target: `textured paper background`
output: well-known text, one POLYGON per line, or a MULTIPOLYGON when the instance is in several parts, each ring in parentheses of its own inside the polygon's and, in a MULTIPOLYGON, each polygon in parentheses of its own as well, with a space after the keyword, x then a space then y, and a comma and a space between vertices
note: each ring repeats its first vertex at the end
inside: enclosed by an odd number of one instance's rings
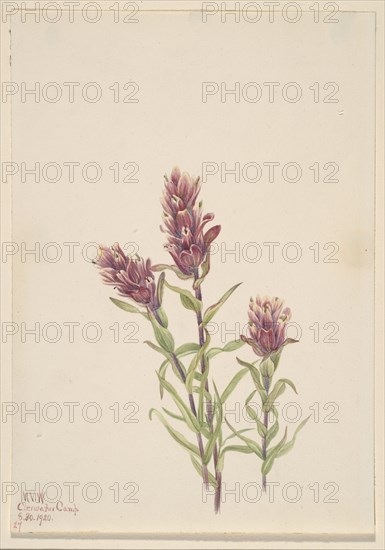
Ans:
MULTIPOLYGON (((103 410, 102 420, 94 425, 83 421, 50 423, 14 422, 12 468, 15 482, 99 482, 104 492, 98 504, 78 503, 79 515, 62 517, 39 531, 123 533, 293 533, 372 534, 374 527, 373 447, 374 273, 374 14, 344 13, 336 26, 307 24, 259 23, 258 27, 214 20, 203 26, 200 13, 140 13, 140 24, 125 27, 101 21, 96 25, 12 25, 12 80, 30 82, 98 81, 106 97, 98 103, 12 103, 12 160, 28 162, 99 161, 105 175, 100 182, 14 183, 12 189, 12 240, 17 243, 78 242, 80 247, 89 242, 138 242, 140 253, 157 261, 168 261, 159 229, 162 174, 176 164, 198 175, 202 162, 298 162, 304 170, 315 161, 339 163, 339 184, 313 183, 308 170, 300 182, 221 182, 220 175, 209 177, 201 192, 207 211, 213 211, 223 228, 204 291, 205 304, 213 303, 232 283, 244 282, 217 317, 229 328, 245 324, 249 296, 260 292, 284 297, 303 333, 300 343, 285 351, 281 375, 295 380, 304 417, 314 403, 338 403, 338 423, 310 422, 300 434, 293 451, 276 463, 270 479, 282 484, 293 481, 303 487, 303 497, 295 504, 278 497, 274 503, 236 501, 229 495, 220 516, 214 518, 210 499, 202 503, 200 482, 185 453, 174 444, 158 421, 148 421, 148 408, 161 406, 154 370, 160 359, 142 344, 113 343, 110 325, 137 321, 139 342, 153 337, 147 324, 114 308, 107 298, 113 293, 101 285, 95 269, 76 251, 74 261, 37 262, 16 255, 13 264, 13 320, 18 323, 98 322, 103 330, 102 340, 94 344, 82 341, 34 344, 13 338, 13 402, 98 402, 103 410), (305 93, 300 102, 221 103, 218 97, 201 103, 201 82, 298 82, 305 93), (116 81, 140 83, 138 104, 113 103, 108 87, 116 81), (114 162, 135 161, 140 167, 138 184, 113 183, 109 166, 114 162), (314 103, 308 88, 314 81, 339 83, 339 104, 314 103), (138 424, 112 423, 110 404, 133 402, 139 405, 138 424), (309 327, 315 323, 337 322, 339 344, 314 343, 309 327), (111 484, 138 483, 139 504, 112 503, 111 484), (308 485, 338 483, 338 503, 314 503, 308 485), (339 243, 338 263, 313 262, 312 243, 339 243), (283 244, 296 241, 303 255, 297 263, 284 262, 281 253, 283 244), (245 261, 242 252, 250 241, 264 248, 260 262, 245 261), (276 260, 270 264, 263 242, 279 241, 276 260), (240 245, 240 258, 223 253, 240 245)), ((259 464, 252 456, 228 456, 224 478, 229 487, 259 481, 259 464)), ((175 296, 165 298, 171 326, 178 344, 195 338, 191 314, 181 310, 175 296)), ((213 359, 213 375, 222 389, 237 369, 233 355, 213 359)), ((239 401, 253 389, 246 378, 229 404, 239 401)), ((243 347, 237 355, 251 360, 251 351, 243 347)), ((20 499, 16 495, 10 517, 20 499)))

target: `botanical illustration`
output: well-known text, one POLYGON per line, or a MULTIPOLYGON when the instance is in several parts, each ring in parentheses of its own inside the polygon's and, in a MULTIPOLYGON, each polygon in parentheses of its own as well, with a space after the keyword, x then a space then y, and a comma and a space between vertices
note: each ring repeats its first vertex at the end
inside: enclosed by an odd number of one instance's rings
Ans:
POLYGON ((110 247, 101 246, 95 263, 105 284, 113 286, 120 296, 129 301, 111 298, 114 304, 128 313, 142 315, 152 325, 155 341, 144 342, 162 356, 162 362, 156 371, 161 400, 167 393, 174 405, 173 410, 158 406, 150 410, 149 417, 159 421, 177 444, 185 450, 206 488, 212 487, 215 492, 214 507, 216 512, 220 511, 222 479, 225 461, 231 453, 254 454, 261 463, 262 487, 266 491, 266 478, 275 460, 293 448, 297 434, 308 419, 300 423, 290 440, 286 429, 279 439, 279 415, 275 403, 288 386, 296 393, 294 383, 284 377, 273 382, 284 348, 295 341, 286 337, 286 327, 292 314, 279 298, 257 297, 250 301, 248 311, 248 334, 221 347, 213 347, 207 325, 237 289, 240 283, 235 284, 210 306, 204 305, 203 289, 205 280, 210 272, 210 245, 218 236, 222 227, 218 225, 210 225, 214 218, 214 213, 204 213, 202 201, 198 199, 201 188, 201 181, 174 167, 170 177, 166 176, 162 199, 163 217, 162 231, 166 234, 166 247, 174 264, 152 264, 151 260, 126 255, 117 243, 110 247), (176 344, 164 305, 164 296, 167 290, 178 294, 182 306, 190 312, 192 321, 196 326, 196 341, 176 344), (245 398, 246 409, 256 428, 237 429, 225 418, 224 404, 242 379, 248 379, 252 388, 245 398), (234 375, 221 390, 211 376, 210 370, 213 360, 219 361, 221 353, 232 353, 246 344, 250 345, 252 357, 251 362, 236 357, 234 375), (252 405, 254 397, 260 398, 262 414, 261 419, 252 405), (279 443, 272 444, 276 437, 279 443))

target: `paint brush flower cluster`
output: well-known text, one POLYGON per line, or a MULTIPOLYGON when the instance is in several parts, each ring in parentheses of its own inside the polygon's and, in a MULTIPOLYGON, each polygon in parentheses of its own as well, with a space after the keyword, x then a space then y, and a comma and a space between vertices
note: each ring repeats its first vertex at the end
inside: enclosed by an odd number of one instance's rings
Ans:
POLYGON ((157 417, 174 441, 187 453, 207 492, 212 493, 215 511, 219 513, 222 497, 222 479, 226 456, 235 453, 256 456, 261 463, 262 485, 266 489, 266 478, 275 460, 293 448, 297 434, 308 419, 300 424, 291 439, 287 441, 287 428, 277 444, 271 445, 280 432, 276 399, 289 387, 296 392, 294 384, 287 378, 278 379, 273 386, 273 379, 284 348, 295 341, 287 337, 287 330, 292 314, 280 298, 258 297, 249 301, 247 333, 221 347, 213 346, 208 325, 240 285, 235 284, 213 303, 205 308, 202 293, 203 284, 210 270, 210 246, 220 233, 221 225, 213 225, 214 213, 205 213, 200 199, 201 183, 199 177, 193 177, 175 167, 165 181, 161 202, 163 210, 162 230, 166 236, 165 248, 172 258, 173 264, 153 263, 148 259, 127 256, 117 243, 111 247, 101 246, 95 262, 104 283, 113 287, 123 300, 112 297, 112 302, 126 312, 141 315, 150 322, 155 340, 144 342, 162 356, 162 362, 156 371, 161 399, 170 402, 161 410, 152 407, 149 414, 150 419, 157 417), (197 340, 176 345, 171 325, 178 322, 178 317, 170 322, 163 303, 166 290, 178 294, 182 305, 195 327, 197 340), (251 427, 235 429, 226 417, 224 405, 238 386, 238 394, 242 385, 245 392, 245 405, 251 419, 255 424, 255 436, 250 435, 251 427), (250 362, 236 357, 242 369, 236 371, 227 383, 223 384, 224 370, 220 368, 220 359, 223 353, 233 353, 245 344, 250 345, 258 359, 250 362), (216 357, 218 373, 223 388, 221 392, 212 375, 212 365, 216 357), (258 415, 251 405, 256 394, 261 402, 262 417, 258 415), (167 271, 184 281, 182 288, 166 278, 167 271), (254 388, 250 394, 249 382, 254 388))

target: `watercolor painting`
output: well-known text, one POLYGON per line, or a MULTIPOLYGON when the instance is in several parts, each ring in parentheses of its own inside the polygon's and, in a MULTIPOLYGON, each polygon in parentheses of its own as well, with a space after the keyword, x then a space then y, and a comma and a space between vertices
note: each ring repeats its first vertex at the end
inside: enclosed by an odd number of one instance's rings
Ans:
POLYGON ((95 264, 99 269, 103 282, 113 287, 124 300, 111 297, 111 301, 118 307, 131 314, 140 314, 151 324, 156 342, 148 341, 144 342, 162 356, 162 362, 156 373, 161 400, 167 391, 174 405, 174 409, 154 407, 149 412, 150 419, 158 419, 176 443, 186 451, 204 486, 215 491, 214 507, 216 513, 220 512, 222 479, 226 458, 230 453, 255 454, 260 464, 263 490, 266 490, 267 477, 275 461, 293 448, 298 434, 310 417, 302 421, 289 440, 286 427, 280 439, 279 415, 275 404, 279 396, 288 388, 297 393, 294 383, 286 378, 280 378, 273 385, 273 379, 286 346, 297 341, 286 337, 286 327, 291 318, 291 310, 277 297, 252 297, 248 307, 248 335, 229 342, 223 347, 214 347, 207 325, 231 297, 241 283, 236 283, 211 305, 204 305, 203 287, 210 270, 210 246, 220 233, 221 225, 206 226, 214 220, 214 213, 203 213, 203 204, 199 197, 201 186, 200 178, 191 176, 175 167, 170 176, 166 176, 162 199, 163 223, 161 229, 167 237, 165 248, 173 259, 173 264, 152 264, 150 259, 127 256, 117 242, 111 247, 101 246, 95 264), (196 341, 176 345, 162 300, 166 290, 178 294, 182 306, 191 312, 191 321, 196 327, 196 341), (243 379, 249 379, 251 388, 245 397, 245 405, 249 416, 255 423, 255 427, 236 430, 224 414, 224 403, 243 379), (251 363, 235 356, 233 376, 221 393, 210 375, 210 363, 222 353, 233 353, 248 344, 253 354, 251 363), (262 413, 261 417, 251 405, 251 400, 259 395, 262 413), (180 425, 190 437, 178 430, 180 425), (181 280, 177 285, 172 278, 181 280))

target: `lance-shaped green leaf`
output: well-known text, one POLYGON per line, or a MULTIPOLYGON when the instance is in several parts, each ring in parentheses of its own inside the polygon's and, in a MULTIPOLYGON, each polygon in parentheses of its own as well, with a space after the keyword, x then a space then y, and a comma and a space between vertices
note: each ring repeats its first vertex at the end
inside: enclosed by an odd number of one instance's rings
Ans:
POLYGON ((168 415, 173 418, 184 422, 184 420, 183 416, 178 415, 169 410, 164 407, 162 407, 162 410, 168 415))
POLYGON ((241 432, 234 429, 228 421, 229 420, 225 419, 227 424, 234 434, 238 436, 258 457, 262 459, 262 450, 260 446, 254 441, 252 439, 248 438, 241 433, 241 432))
POLYGON ((258 432, 261 437, 265 437, 266 433, 267 433, 267 429, 263 423, 259 418, 257 412, 250 405, 246 405, 246 410, 249 417, 256 422, 258 432))
MULTIPOLYGON (((235 437, 237 437, 237 434, 232 433, 232 434, 228 436, 223 440, 223 444, 227 441, 235 437)), ((255 428, 247 428, 243 429, 242 429, 237 432, 241 434, 249 431, 251 431, 255 428)))
POLYGON ((157 341, 161 348, 168 352, 173 352, 175 346, 173 337, 170 331, 166 328, 159 324, 155 317, 151 314, 149 317, 153 328, 155 337, 157 341))
POLYGON ((205 324, 209 322, 214 317, 217 312, 228 299, 237 288, 239 287, 241 283, 239 283, 235 285, 224 294, 218 302, 211 306, 207 308, 207 309, 204 314, 203 320, 203 324, 205 324))
POLYGON ((203 460, 204 464, 208 464, 210 462, 213 452, 215 444, 220 435, 222 427, 223 417, 223 410, 219 394, 216 387, 214 382, 213 382, 216 398, 214 405, 215 410, 217 410, 216 426, 210 438, 205 447, 203 460))
POLYGON ((176 441, 183 447, 195 455, 200 459, 200 455, 198 447, 187 440, 184 435, 179 432, 172 427, 163 416, 160 412, 152 408, 149 412, 149 417, 152 421, 152 415, 155 414, 166 428, 174 440, 176 441))
POLYGON ((287 438, 287 429, 286 427, 284 435, 280 442, 274 447, 271 450, 267 451, 267 455, 265 460, 262 465, 261 470, 261 471, 263 475, 267 475, 270 471, 273 465, 275 459, 278 455, 280 450, 281 450, 285 443, 287 438))
POLYGON ((225 453, 228 452, 236 452, 244 454, 252 454, 254 453, 252 449, 246 445, 230 445, 228 446, 223 448, 220 453, 218 458, 217 465, 217 469, 220 473, 222 471, 224 467, 224 463, 225 453))
POLYGON ((206 329, 206 338, 204 344, 200 348, 198 352, 191 362, 186 376, 186 387, 189 393, 193 392, 192 391, 192 387, 194 379, 194 375, 196 370, 202 359, 206 361, 205 354, 211 340, 210 336, 206 329))
POLYGON ((187 309, 197 312, 201 311, 202 307, 202 302, 195 297, 189 290, 174 286, 170 284, 165 280, 165 285, 171 290, 179 294, 182 304, 187 309))
POLYGON ((227 399, 231 394, 234 390, 240 381, 246 374, 248 370, 249 369, 245 368, 236 373, 235 375, 225 389, 220 399, 222 404, 224 404, 227 399))
POLYGON ((199 390, 198 413, 198 418, 200 423, 203 423, 204 419, 204 404, 205 398, 210 404, 211 400, 211 396, 206 390, 206 384, 209 373, 209 369, 207 365, 204 373, 203 373, 201 378, 199 390))
MULTIPOLYGON (((183 383, 186 375, 185 373, 185 369, 183 365, 179 360, 178 364, 173 353, 170 353, 150 341, 144 341, 144 343, 167 358, 161 365, 159 371, 160 376, 164 377, 168 364, 171 363, 174 372, 178 379, 183 383), (181 370, 184 376, 182 377, 180 370, 181 370)), ((161 399, 163 396, 163 391, 161 387, 160 391, 161 399)))
POLYGON ((235 340, 231 342, 229 342, 222 348, 217 347, 215 348, 211 348, 207 353, 208 360, 223 352, 231 352, 236 350, 243 346, 246 343, 241 340, 235 340))
POLYGON ((251 400, 254 396, 257 391, 258 390, 253 390, 249 396, 247 398, 245 402, 245 405, 248 405, 251 400))
POLYGON ((278 397, 285 391, 286 385, 290 386, 294 390, 295 394, 297 391, 293 382, 288 379, 279 379, 275 384, 272 390, 268 396, 264 404, 264 409, 267 413, 278 397))
POLYGON ((268 447, 273 438, 277 435, 279 430, 278 413, 276 407, 272 406, 271 409, 272 410, 274 414, 275 420, 273 424, 268 430, 266 436, 266 447, 268 447))
POLYGON ((197 433, 200 431, 200 426, 198 420, 186 405, 178 394, 175 388, 165 379, 160 377, 158 373, 157 373, 161 385, 166 389, 173 399, 175 403, 179 409, 186 423, 191 430, 197 433))
POLYGON ((142 311, 138 308, 128 303, 121 300, 116 299, 112 297, 110 297, 110 299, 116 306, 125 311, 130 313, 139 314, 143 316, 147 319, 149 319, 149 317, 147 313, 142 311))
POLYGON ((198 289, 203 282, 205 278, 210 270, 210 256, 211 252, 210 251, 210 246, 207 252, 206 257, 204 261, 201 266, 202 267, 201 276, 194 282, 193 286, 194 290, 198 289))
MULTIPOLYGON (((177 358, 179 358, 195 353, 200 350, 200 345, 197 343, 187 343, 180 346, 176 349, 174 353, 177 358)), ((162 369, 166 366, 171 362, 168 358, 162 364, 160 368, 162 369)), ((169 354, 166 356, 168 357, 171 355, 169 354)))
MULTIPOLYGON (((167 361, 163 362, 159 370, 159 373, 158 373, 161 378, 165 378, 166 374, 166 371, 170 361, 166 360, 167 361)), ((161 399, 163 399, 164 391, 162 384, 159 384, 160 395, 161 399)))
POLYGON ((183 273, 174 265, 161 264, 157 264, 152 266, 151 267, 152 271, 159 272, 159 271, 170 270, 174 272, 180 279, 185 280, 193 278, 193 275, 187 275, 183 273))
POLYGON ((182 357, 196 352, 200 350, 200 346, 198 343, 192 342, 191 343, 187 343, 183 344, 180 346, 175 350, 175 355, 176 353, 177 357, 182 357))
POLYGON ((266 391, 261 382, 260 374, 258 369, 252 364, 244 361, 237 357, 237 361, 240 365, 248 368, 258 392, 261 398, 263 404, 266 400, 267 394, 266 396, 266 391))
MULTIPOLYGON (((202 477, 202 467, 197 459, 192 455, 191 454, 191 458, 193 465, 200 477, 202 477)), ((215 488, 217 488, 217 484, 218 485, 214 476, 209 472, 208 473, 209 483, 215 488)))
POLYGON ((282 456, 290 451, 294 446, 297 434, 305 425, 308 421, 311 416, 310 414, 308 417, 301 422, 295 431, 293 437, 289 442, 282 446, 277 455, 278 457, 282 456))

